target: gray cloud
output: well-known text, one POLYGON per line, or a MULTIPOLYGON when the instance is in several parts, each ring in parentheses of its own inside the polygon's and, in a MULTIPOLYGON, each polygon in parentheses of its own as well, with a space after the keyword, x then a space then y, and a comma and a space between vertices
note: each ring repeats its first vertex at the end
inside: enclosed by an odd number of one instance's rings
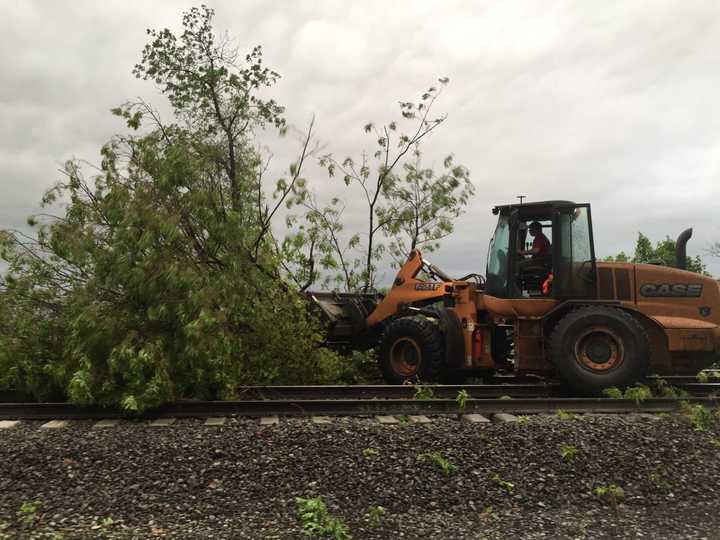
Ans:
MULTIPOLYGON (((592 202, 598 255, 632 250, 639 230, 656 240, 677 234, 686 226, 696 227, 689 253, 696 254, 720 236, 715 206, 719 195, 720 110, 715 103, 720 81, 715 52, 720 47, 720 12, 715 1, 589 2, 333 2, 209 2, 217 10, 216 27, 236 38, 241 51, 262 43, 267 62, 284 76, 272 94, 288 108, 288 120, 301 130, 315 114, 318 139, 339 156, 357 155, 374 142, 361 131, 366 120, 382 122, 396 117, 397 100, 414 98, 441 75, 452 79, 437 105, 449 121, 425 143, 428 162, 437 162, 448 152, 470 168, 478 193, 433 261, 458 275, 482 268, 494 221, 489 208, 523 194, 534 200, 561 198, 592 202)), ((130 73, 146 40, 146 27, 180 28, 180 14, 191 2, 27 2, 0 0, 0 74, 0 227, 21 226, 47 187, 58 179, 57 166, 72 155, 96 161, 101 144, 124 127, 107 110, 138 95, 160 102, 153 85, 135 80, 130 73)), ((279 142, 268 136, 276 175, 292 158, 298 144, 291 136, 279 142)), ((320 195, 343 192, 337 181, 331 183, 316 166, 307 170, 320 195)), ((348 227, 360 222, 360 209, 349 197, 348 227)), ((713 274, 720 274, 720 260, 705 258, 713 274)))

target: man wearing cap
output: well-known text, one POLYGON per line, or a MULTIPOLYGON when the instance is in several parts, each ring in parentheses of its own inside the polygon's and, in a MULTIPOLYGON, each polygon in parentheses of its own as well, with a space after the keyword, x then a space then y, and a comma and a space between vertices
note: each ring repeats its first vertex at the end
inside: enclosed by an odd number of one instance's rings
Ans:
MULTIPOLYGON (((537 221, 533 221, 528 228, 530 234, 533 238, 532 248, 525 250, 518 250, 519 256, 531 256, 518 262, 518 274, 523 275, 529 272, 535 273, 542 276, 538 288, 542 290, 545 296, 549 296, 550 294, 552 280, 548 281, 549 273, 550 269, 547 266, 551 259, 551 244, 549 240, 542 232, 542 225, 537 221)), ((520 285, 524 289, 528 289, 528 285, 520 285)), ((534 289, 534 286, 529 286, 534 289)))
POLYGON ((531 260, 546 259, 551 255, 551 244, 547 237, 542 233, 542 225, 537 221, 533 221, 528 228, 530 235, 534 238, 531 249, 527 250, 519 250, 518 253, 523 256, 531 255, 531 260))

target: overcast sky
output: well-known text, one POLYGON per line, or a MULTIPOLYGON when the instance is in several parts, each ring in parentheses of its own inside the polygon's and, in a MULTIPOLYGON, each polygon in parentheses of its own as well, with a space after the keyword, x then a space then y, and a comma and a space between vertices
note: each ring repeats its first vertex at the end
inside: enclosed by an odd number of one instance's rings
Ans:
MULTIPOLYGON (((712 1, 438 1, 253 1, 207 1, 216 11, 215 27, 236 39, 241 51, 262 44, 266 62, 283 76, 272 94, 287 107, 287 120, 301 130, 315 114, 317 139, 338 156, 356 155, 373 144, 361 129, 368 120, 383 123, 397 116, 397 101, 414 99, 441 76, 451 81, 436 105, 449 119, 424 145, 430 164, 450 152, 470 170, 477 192, 452 235, 432 261, 455 275, 484 269, 487 246, 495 220, 490 207, 526 194, 529 200, 566 199, 592 203, 597 255, 633 250, 638 230, 657 240, 692 226, 696 232, 688 247, 690 255, 701 254, 711 241, 720 239, 720 223, 716 218, 720 183, 720 3, 712 1)), ((63 161, 74 156, 98 163, 98 149, 111 135, 125 128, 108 110, 137 95, 161 104, 152 84, 134 79, 131 72, 146 41, 146 27, 180 29, 181 12, 194 4, 187 2, 0 0, 0 228, 21 226, 35 210, 44 190, 60 178, 56 171, 63 161)), ((275 169, 288 165, 295 142, 292 138, 271 144, 275 169)), ((321 197, 338 187, 313 167, 307 173, 321 197)), ((720 275, 720 259, 704 258, 712 274, 720 275)), ((348 226, 356 219, 350 196, 348 226)))

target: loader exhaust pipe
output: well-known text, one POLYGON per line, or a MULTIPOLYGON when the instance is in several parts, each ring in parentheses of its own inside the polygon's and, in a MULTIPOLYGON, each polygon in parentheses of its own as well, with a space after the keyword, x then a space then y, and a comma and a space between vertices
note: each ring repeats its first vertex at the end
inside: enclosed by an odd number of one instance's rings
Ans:
POLYGON ((681 233, 678 237, 676 243, 676 268, 681 269, 686 269, 686 245, 689 239, 691 238, 693 230, 692 228, 688 228, 681 233))

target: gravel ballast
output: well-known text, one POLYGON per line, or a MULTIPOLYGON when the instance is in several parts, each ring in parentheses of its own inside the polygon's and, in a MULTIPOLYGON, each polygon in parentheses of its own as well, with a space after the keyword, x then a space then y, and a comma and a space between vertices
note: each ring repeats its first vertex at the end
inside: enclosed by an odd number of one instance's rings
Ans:
POLYGON ((121 422, 113 428, 92 429, 93 422, 77 421, 61 429, 39 429, 40 422, 25 422, 0 432, 0 538, 121 538, 304 538, 297 516, 297 497, 322 497, 332 515, 345 522, 354 538, 720 538, 720 451, 718 426, 699 433, 682 417, 584 416, 569 419, 556 416, 530 416, 519 422, 474 424, 437 416, 428 424, 382 425, 370 418, 342 418, 318 425, 307 419, 281 419, 280 425, 260 426, 252 419, 229 419, 223 427, 205 427, 202 420, 182 419, 167 427, 151 427, 148 422, 121 422), (365 516, 370 507, 380 505, 386 510, 376 525, 365 516), (611 496, 594 493, 613 484, 623 490, 615 505, 611 496), (35 501, 36 511, 25 505, 35 501), (450 470, 442 471, 441 460, 450 470))

